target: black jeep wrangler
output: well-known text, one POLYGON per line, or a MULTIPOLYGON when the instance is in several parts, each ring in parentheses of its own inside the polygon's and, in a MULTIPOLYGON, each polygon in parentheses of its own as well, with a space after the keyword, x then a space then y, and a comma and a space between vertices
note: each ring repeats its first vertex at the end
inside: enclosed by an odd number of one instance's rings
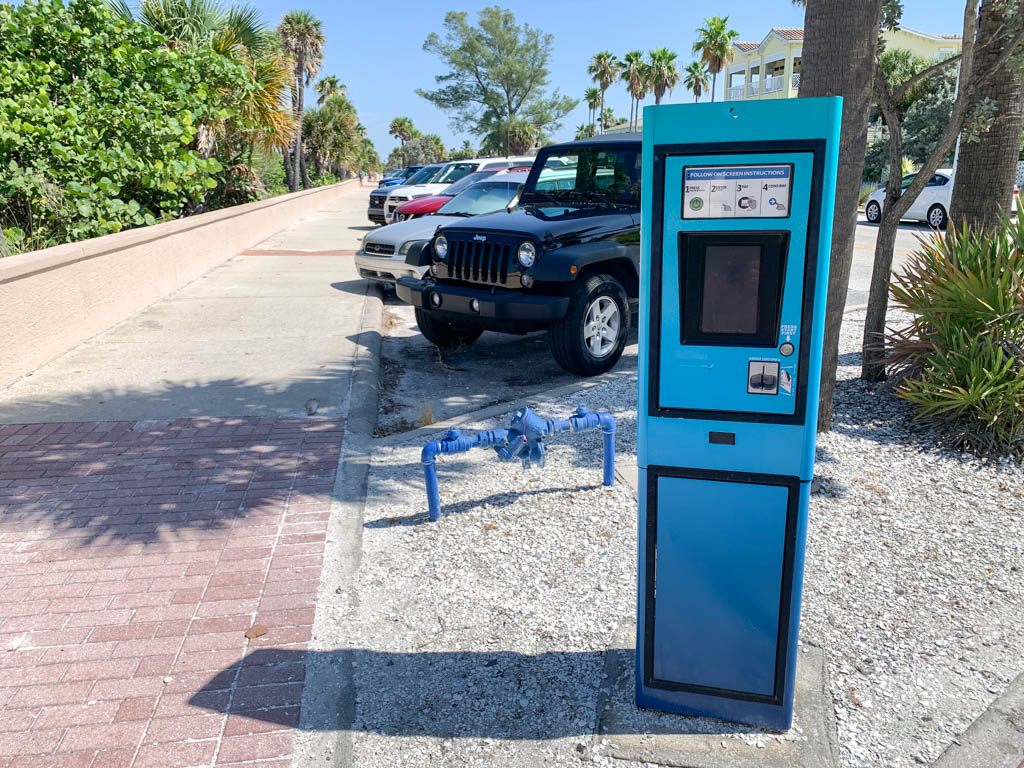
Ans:
POLYGON ((419 329, 429 341, 444 348, 472 343, 486 330, 517 334, 549 329, 553 356, 562 368, 584 377, 608 371, 620 357, 629 332, 632 308, 639 294, 641 134, 615 134, 549 146, 540 151, 515 208, 440 227, 426 247, 409 255, 416 265, 431 267, 425 279, 399 278, 395 289, 400 299, 414 306, 419 329))

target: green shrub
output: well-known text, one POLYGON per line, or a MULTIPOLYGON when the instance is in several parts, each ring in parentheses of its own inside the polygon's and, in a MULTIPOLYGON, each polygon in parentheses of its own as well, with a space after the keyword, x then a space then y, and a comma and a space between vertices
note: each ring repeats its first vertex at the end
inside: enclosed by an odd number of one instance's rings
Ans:
POLYGON ((915 406, 918 417, 938 425, 957 447, 983 455, 1024 454, 1024 219, 1011 220, 1004 215, 996 233, 950 228, 945 238, 925 241, 892 282, 893 303, 915 315, 910 326, 890 333, 888 340, 890 369, 905 377, 896 392, 915 406))
POLYGON ((223 167, 216 159, 202 156, 198 149, 201 132, 212 130, 237 113, 231 95, 253 86, 244 67, 208 49, 191 51, 166 48, 163 36, 110 10, 101 0, 27 0, 19 5, 0 4, 0 225, 8 250, 26 250, 101 235, 172 218, 202 201, 223 167))

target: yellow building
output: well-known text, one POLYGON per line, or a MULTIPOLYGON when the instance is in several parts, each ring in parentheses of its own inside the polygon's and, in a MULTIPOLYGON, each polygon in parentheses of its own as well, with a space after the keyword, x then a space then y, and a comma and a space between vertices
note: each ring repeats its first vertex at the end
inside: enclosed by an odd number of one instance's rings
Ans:
MULTIPOLYGON (((773 28, 761 42, 734 42, 734 60, 722 76, 725 100, 740 100, 797 97, 799 88, 803 35, 803 28, 773 28)), ((903 27, 894 31, 882 33, 888 48, 902 48, 928 60, 940 59, 959 53, 961 46, 960 35, 934 35, 903 27)))

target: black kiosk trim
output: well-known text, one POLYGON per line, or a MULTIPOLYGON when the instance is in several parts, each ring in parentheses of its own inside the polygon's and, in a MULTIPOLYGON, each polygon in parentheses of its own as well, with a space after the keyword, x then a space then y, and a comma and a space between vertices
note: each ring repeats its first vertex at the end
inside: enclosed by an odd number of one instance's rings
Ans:
MULTIPOLYGON (((812 154, 812 171, 804 266, 803 292, 805 297, 801 317, 801 329, 798 362, 800 372, 808 370, 813 315, 821 202, 824 170, 825 140, 807 140, 698 144, 668 144, 655 146, 653 152, 651 262, 649 317, 650 334, 648 352, 650 371, 648 378, 648 415, 652 417, 804 425, 806 418, 807 376, 797 375, 794 414, 758 413, 669 407, 660 405, 661 292, 664 226, 664 202, 665 160, 673 156, 732 155, 805 152, 812 154)), ((711 346, 716 342, 704 340, 700 343, 711 346)), ((693 237, 699 233, 679 233, 693 237)), ((721 339, 718 344, 734 343, 721 339)))

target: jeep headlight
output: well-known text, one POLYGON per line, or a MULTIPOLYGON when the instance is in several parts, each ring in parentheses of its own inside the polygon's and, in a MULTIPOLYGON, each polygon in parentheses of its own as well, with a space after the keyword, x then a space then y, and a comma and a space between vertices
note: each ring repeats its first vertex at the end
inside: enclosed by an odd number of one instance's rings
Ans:
POLYGON ((435 239, 433 249, 437 259, 443 261, 446 259, 448 250, 448 243, 446 238, 442 234, 435 239))
POLYGON ((528 269, 535 263, 536 257, 536 247, 530 242, 524 242, 519 247, 517 254, 518 261, 523 267, 528 269))
POLYGON ((425 244, 428 240, 411 240, 404 243, 399 249, 398 254, 402 256, 406 256, 415 247, 425 244))

